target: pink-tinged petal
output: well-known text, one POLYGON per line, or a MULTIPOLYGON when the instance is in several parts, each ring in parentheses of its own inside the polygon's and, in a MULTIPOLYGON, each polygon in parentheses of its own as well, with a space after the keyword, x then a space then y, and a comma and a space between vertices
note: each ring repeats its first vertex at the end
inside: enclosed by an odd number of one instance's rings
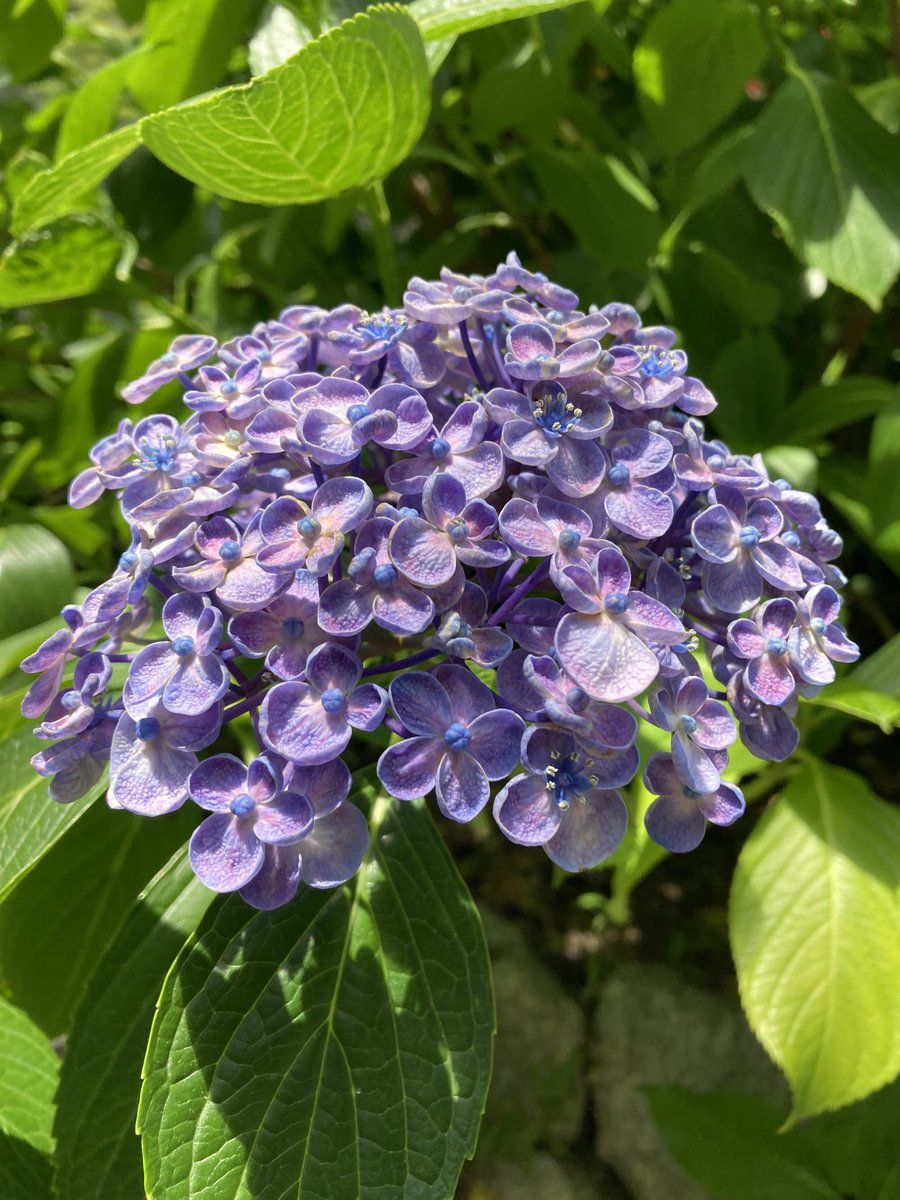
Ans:
POLYGON ((527 398, 522 393, 512 389, 500 388, 494 388, 484 395, 484 404, 487 410, 494 419, 502 424, 515 419, 531 421, 532 407, 527 398))
POLYGON ((762 543, 751 549, 750 555, 758 571, 764 579, 775 587, 784 590, 801 590, 804 586, 803 576, 795 557, 787 548, 775 542, 762 543))
POLYGON ((557 550, 558 536, 543 520, 534 504, 515 497, 506 504, 500 514, 499 521, 502 539, 514 550, 530 556, 548 556, 557 550))
POLYGON ((573 681, 595 699, 611 702, 619 702, 637 697, 656 678, 660 664, 651 650, 637 637, 618 622, 603 615, 593 616, 571 613, 563 617, 556 634, 556 646, 561 663, 573 681))
POLYGON ((374 731, 383 723, 387 705, 387 693, 377 684, 365 684, 355 689, 349 696, 347 703, 347 719, 353 727, 369 732, 374 731))
MULTIPOLYGON (((442 680, 431 674, 413 671, 400 674, 392 680, 389 690, 391 707, 403 725, 414 734, 432 737, 442 737, 444 732, 455 718, 450 698, 442 680)), ((454 672, 466 669, 453 667, 454 672)), ((483 706, 476 711, 483 711, 483 706)))
POLYGON ((548 766, 557 758, 564 758, 573 753, 576 744, 570 733, 552 726, 529 726, 522 740, 520 750, 522 763, 531 773, 543 776, 548 766))
POLYGON ((822 585, 812 588, 805 598, 812 619, 821 619, 828 625, 837 620, 841 606, 841 598, 834 588, 828 585, 822 585))
POLYGON ((706 753, 689 738, 676 733, 672 740, 672 757, 677 772, 684 785, 698 793, 714 791, 719 785, 720 781, 719 771, 706 753))
POLYGON ((496 795, 493 807, 494 820, 508 839, 517 844, 529 846, 543 845, 558 831, 561 816, 559 808, 546 786, 542 777, 534 775, 518 775, 496 795))
POLYGON ((161 716, 163 728, 162 737, 174 749, 185 751, 198 751, 206 748, 216 739, 221 729, 223 713, 222 703, 219 702, 204 712, 192 715, 180 715, 171 719, 162 708, 157 712, 156 716, 161 716))
POLYGON ((123 716, 119 722, 113 740, 110 768, 110 796, 115 806, 146 816, 158 816, 173 812, 184 804, 188 797, 187 780, 198 762, 195 754, 175 750, 164 744, 160 738, 150 744, 139 741, 133 731, 128 737, 128 729, 135 730, 130 718, 123 716))
POLYGON ((282 622, 264 610, 239 614, 231 619, 228 627, 229 635, 241 653, 253 658, 260 658, 265 656, 277 642, 282 633, 282 622))
POLYGON ((630 591, 627 595, 627 607, 622 618, 631 630, 645 640, 665 645, 678 644, 687 636, 686 630, 679 619, 663 604, 642 592, 630 591))
POLYGON ((681 782, 675 770, 671 755, 659 753, 654 753, 648 760, 644 773, 644 782, 648 791, 660 795, 665 795, 679 791, 682 786, 681 782))
POLYGON ((230 682, 228 672, 223 662, 215 655, 195 656, 189 661, 176 665, 174 672, 164 688, 162 698, 165 707, 172 713, 189 715, 205 710, 224 697, 230 682))
POLYGON ((631 570, 626 559, 616 547, 608 546, 599 552, 596 559, 596 574, 598 581, 598 591, 601 596, 605 597, 612 593, 624 594, 629 592, 631 585, 631 570))
POLYGON ((737 736, 735 722, 728 708, 717 700, 706 700, 696 711, 697 728, 692 736, 694 741, 703 748, 709 750, 722 750, 733 744, 737 736))
POLYGON ((752 559, 748 554, 742 553, 732 562, 722 564, 705 562, 702 574, 703 586, 712 602, 724 612, 737 614, 746 611, 758 602, 761 592, 761 579, 752 559))
MULTIPOLYGON (((474 722, 477 717, 494 708, 494 699, 490 689, 468 668, 459 664, 440 664, 434 671, 433 677, 444 689, 448 698, 451 720, 468 726, 474 722)), ((447 725, 443 725, 440 731, 442 735, 447 725)))
POLYGON ((234 891, 246 885, 262 868, 265 849, 256 837, 249 822, 241 821, 232 816, 217 813, 205 820, 194 832, 190 840, 189 855, 192 868, 202 882, 213 891, 224 893, 234 891))
POLYGON ((490 787, 484 770, 474 757, 467 752, 457 753, 447 753, 439 764, 436 781, 436 795, 439 808, 448 818, 461 823, 468 822, 477 815, 488 801, 490 794, 490 787))
POLYGON ((312 830, 299 845, 301 860, 301 878, 307 885, 323 889, 336 887, 350 879, 359 869, 369 844, 369 831, 363 814, 351 803, 343 802, 327 815, 316 821, 312 830))
POLYGON ((493 442, 485 442, 464 454, 453 454, 445 470, 461 482, 465 489, 467 501, 493 493, 503 480, 505 472, 504 458, 500 446, 493 442))
POLYGON ((632 429, 613 443, 610 450, 612 461, 627 466, 633 478, 641 479, 654 475, 669 465, 673 454, 672 445, 666 438, 646 430, 632 429))
POLYGON ((193 800, 203 809, 213 812, 228 812, 228 806, 234 797, 247 790, 247 769, 241 761, 232 754, 217 754, 205 759, 191 775, 188 785, 193 800))
POLYGON ((35 673, 48 671, 52 667, 58 666, 64 662, 69 648, 72 642, 72 631, 67 628, 56 631, 47 638, 37 650, 23 660, 20 668, 27 673, 35 673))
POLYGON ((561 439, 554 443, 546 435, 531 419, 512 418, 502 426, 501 445, 503 453, 513 461, 529 466, 545 467, 557 452, 561 439))
POLYGON ((570 377, 582 374, 594 366, 601 354, 601 348, 599 342, 592 338, 584 338, 569 346, 559 357, 559 366, 561 375, 570 377))
MULTIPOLYGON (((618 788, 627 785, 634 778, 640 764, 640 756, 636 744, 624 749, 591 749, 590 773, 592 778, 596 779, 598 787, 605 790, 618 788)), ((577 741, 582 745, 580 737, 576 734, 577 741)))
POLYGON ((231 569, 216 590, 217 598, 227 607, 235 611, 251 611, 265 607, 291 584, 291 575, 286 573, 266 571, 253 559, 244 558, 231 569))
POLYGON ((392 463, 385 472, 385 481, 389 487, 401 494, 416 494, 421 492, 429 476, 437 469, 437 461, 426 455, 422 455, 392 463))
POLYGON ((662 536, 669 529, 674 513, 674 506, 670 497, 657 489, 640 484, 633 484, 625 490, 608 492, 603 505, 610 521, 621 530, 641 539, 648 539, 662 536))
POLYGON ((599 594, 597 577, 585 567, 576 564, 565 568, 556 575, 556 582, 565 603, 578 612, 589 614, 603 612, 603 600, 599 594))
POLYGON ((225 580, 227 572, 223 562, 203 561, 187 567, 175 567, 172 572, 174 580, 183 588, 191 592, 206 593, 214 590, 225 580))
POLYGON ((273 800, 284 788, 283 772, 278 761, 274 756, 264 755, 253 760, 247 769, 247 790, 254 801, 259 804, 264 804, 273 800))
POLYGON ((823 686, 833 681, 835 677, 835 670, 830 660, 822 650, 812 631, 796 627, 788 637, 789 652, 792 663, 803 681, 807 683, 823 686))
POLYGON ((466 504, 465 488, 456 478, 445 472, 438 472, 430 477, 424 486, 422 503, 424 513, 430 523, 442 529, 452 520, 461 514, 466 504))
POLYGON ((213 611, 205 598, 190 594, 178 594, 167 599, 162 609, 162 620, 165 631, 171 641, 180 636, 196 637, 197 623, 204 611, 213 611))
POLYGON ((265 542, 276 543, 293 540, 297 537, 297 523, 309 514, 309 509, 304 503, 291 496, 281 496, 263 510, 259 525, 259 530, 265 542))
POLYGON ((820 639, 821 648, 830 659, 838 662, 849 663, 857 661, 860 654, 859 647, 846 636, 842 629, 833 625, 825 630, 820 639))
POLYGON ((283 683, 275 686, 267 695, 260 710, 259 728, 262 740, 271 749, 293 762, 303 765, 314 765, 328 762, 339 756, 350 740, 351 728, 342 715, 334 716, 326 714, 318 697, 306 685, 298 683, 283 683))
POLYGON ((307 680, 319 693, 335 688, 346 694, 350 693, 356 686, 361 674, 362 667, 358 657, 345 647, 334 643, 327 643, 318 647, 308 656, 306 674, 307 680))
POLYGON ((696 803, 679 793, 662 795, 649 806, 644 818, 645 829, 652 840, 672 853, 685 853, 694 849, 702 842, 706 828, 706 822, 696 803))
POLYGON ((543 494, 536 500, 536 508, 542 522, 546 522, 557 537, 563 530, 574 529, 584 537, 588 537, 592 531, 592 523, 590 518, 580 507, 543 494))
POLYGON ((700 556, 712 563, 729 563, 735 558, 738 552, 737 534, 730 511, 721 504, 715 504, 698 515, 692 523, 691 532, 692 543, 700 556))
POLYGON ((307 553, 305 563, 306 568, 311 575, 317 578, 327 574, 332 568, 342 552, 345 542, 345 535, 339 532, 331 533, 324 532, 317 537, 307 553))
POLYGON ((306 543, 298 537, 293 537, 285 541, 266 544, 260 550, 256 559, 258 566, 267 573, 273 575, 295 572, 305 566, 309 548, 306 543))
POLYGON ((526 728, 521 718, 507 709, 496 709, 475 718, 469 727, 471 735, 469 752, 481 765, 488 779, 493 781, 506 778, 519 761, 521 739, 526 728))
POLYGON ((498 524, 498 519, 496 511, 492 506, 482 499, 476 498, 465 505, 460 514, 461 518, 465 521, 469 529, 469 540, 478 540, 494 532, 498 524))
POLYGON ((581 441, 568 437, 558 439, 556 455, 546 465, 547 476, 555 486, 566 495, 574 497, 588 496, 595 491, 604 474, 605 462, 601 448, 594 441, 581 441))
POLYGON ((517 604, 509 615, 505 623, 506 630, 520 646, 532 653, 547 654, 553 646, 555 631, 562 608, 559 603, 548 598, 532 597, 517 604))
POLYGON ((742 618, 730 623, 727 632, 727 641, 729 649, 739 657, 750 660, 756 658, 765 652, 767 640, 755 621, 746 618, 742 618))
POLYGON ((373 592, 369 589, 361 588, 350 579, 342 579, 326 588, 321 599, 318 621, 324 631, 337 636, 353 636, 365 628, 373 618, 373 592))
POLYGON ((535 688, 524 673, 523 666, 530 656, 528 652, 522 649, 515 649, 498 665, 496 677, 496 688, 502 698, 517 712, 530 721, 535 721, 543 716, 545 699, 542 694, 535 688))
POLYGON ((692 377, 685 376, 683 380, 684 388, 677 402, 679 408, 691 415, 701 417, 707 415, 715 409, 717 403, 713 395, 700 380, 692 377))
POLYGON ((371 490, 363 480, 353 477, 329 479, 318 488, 312 503, 312 513, 330 529, 346 533, 357 528, 371 512, 373 498, 371 490))
POLYGON ((610 856, 621 842, 627 827, 627 809, 620 795, 615 791, 592 789, 582 797, 575 799, 563 813, 558 831, 543 847, 552 861, 566 870, 572 872, 593 868, 610 856))
POLYGON ((284 846, 270 847, 265 850, 265 857, 263 866, 250 882, 240 889, 241 898, 258 910, 269 911, 289 903, 296 894, 300 879, 300 869, 299 844, 284 846))
POLYGON ((698 806, 707 820, 719 826, 729 826, 742 816, 746 807, 744 798, 739 789, 730 784, 723 782, 715 792, 698 797, 698 806))
POLYGON ((677 691, 677 701, 673 709, 673 717, 676 710, 679 715, 696 715, 708 699, 708 689, 704 680, 698 676, 688 676, 679 685, 677 691))
POLYGON ((797 608, 795 603, 787 597, 779 597, 765 603, 757 615, 757 620, 762 633, 766 639, 777 638, 786 638, 797 617, 797 608))
POLYGON ((762 499, 753 503, 750 507, 747 514, 747 524, 757 529, 762 539, 770 539, 776 536, 781 531, 784 521, 782 513, 772 501, 767 499, 762 499))
POLYGON ((744 678, 749 691, 766 705, 782 705, 795 691, 795 680, 784 655, 764 653, 749 663, 744 678))
POLYGON ((168 643, 159 642, 148 646, 141 650, 132 662, 123 690, 123 702, 127 711, 134 717, 148 715, 149 709, 155 706, 179 661, 168 643))
POLYGON ((493 627, 474 628, 471 634, 471 639, 474 645, 473 661, 481 666, 495 668, 506 658, 513 648, 513 641, 505 632, 493 627))
POLYGON ((511 556, 509 547, 492 539, 474 542, 468 541, 459 544, 457 548, 457 555, 460 562, 473 567, 494 568, 507 562, 511 556))
POLYGON ((334 759, 322 765, 307 767, 290 764, 286 778, 286 785, 293 792, 304 795, 310 802, 314 808, 317 820, 331 811, 348 796, 352 783, 352 775, 342 759, 334 759))
POLYGON ((378 778, 391 795, 402 800, 413 800, 427 795, 435 786, 438 767, 447 750, 442 738, 418 736, 410 738, 390 747, 380 756, 377 766, 378 778))
POLYGON ((308 799, 295 793, 287 793, 268 803, 259 805, 255 811, 253 830, 259 841, 267 845, 273 845, 293 842, 307 835, 313 826, 314 810, 308 799))
POLYGON ((448 536, 419 518, 407 517, 398 522, 391 535, 389 545, 391 561, 412 582, 428 588, 434 588, 448 582, 454 575, 457 565, 456 555, 448 536))
POLYGON ((423 632, 431 622, 434 614, 434 603, 428 596, 414 588, 401 583, 395 586, 389 593, 376 593, 372 601, 372 610, 375 621, 380 627, 403 636, 423 632))
POLYGON ((553 335, 545 325, 534 323, 515 325, 507 337, 507 347, 510 353, 521 362, 526 362, 533 359, 553 355, 555 348, 553 335))

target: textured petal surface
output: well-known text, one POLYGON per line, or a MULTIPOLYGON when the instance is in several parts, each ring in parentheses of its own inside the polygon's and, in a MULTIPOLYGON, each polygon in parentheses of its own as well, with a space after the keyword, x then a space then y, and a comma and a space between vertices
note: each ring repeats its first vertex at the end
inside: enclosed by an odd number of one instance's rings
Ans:
POLYGON ((620 795, 615 791, 592 789, 577 799, 563 813, 558 831, 543 847, 551 860, 569 872, 590 869, 609 857, 620 843, 627 827, 627 809, 620 795))

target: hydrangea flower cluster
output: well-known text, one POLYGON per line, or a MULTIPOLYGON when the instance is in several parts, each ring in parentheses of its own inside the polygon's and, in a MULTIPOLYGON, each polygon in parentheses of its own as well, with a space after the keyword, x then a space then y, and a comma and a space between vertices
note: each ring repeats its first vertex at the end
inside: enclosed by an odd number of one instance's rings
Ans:
POLYGON ((401 308, 378 312, 298 306, 230 341, 183 335, 122 396, 138 404, 169 382, 183 387, 186 418, 158 414, 122 421, 71 485, 70 503, 79 509, 115 491, 132 537, 112 577, 62 614, 66 624, 22 664, 37 676, 22 705, 48 745, 32 760, 59 802, 74 801, 109 771, 108 804, 153 817, 192 802, 208 813, 191 838, 190 859, 203 882, 266 909, 286 903, 300 886, 333 887, 359 867, 369 837, 342 757, 351 740, 379 733, 378 780, 400 802, 434 793, 445 816, 466 823, 487 806, 510 841, 542 849, 566 871, 594 867, 616 850, 629 817, 621 791, 639 772, 638 722, 654 725, 671 744, 644 764, 643 781, 656 798, 644 817, 649 837, 676 853, 697 847, 709 823, 728 825, 743 813, 744 797, 723 775, 737 737, 759 758, 783 760, 797 747, 796 708, 859 654, 839 623, 841 539, 826 525, 815 497, 769 476, 761 457, 737 455, 705 434, 702 419, 716 404, 666 327, 645 327, 633 306, 617 302, 580 311, 575 293, 527 270, 513 253, 492 275, 411 279, 401 308), (257 756, 242 762, 228 725, 241 718, 257 756))

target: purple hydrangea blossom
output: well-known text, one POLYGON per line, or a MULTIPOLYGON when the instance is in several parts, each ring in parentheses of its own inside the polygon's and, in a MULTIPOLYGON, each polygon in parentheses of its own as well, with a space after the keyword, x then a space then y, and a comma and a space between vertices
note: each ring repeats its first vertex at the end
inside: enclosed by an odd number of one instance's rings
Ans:
POLYGON ((783 761, 798 747, 797 707, 860 653, 839 622, 841 537, 829 528, 815 497, 769 475, 764 461, 707 438, 701 418, 716 405, 669 327, 644 325, 631 304, 588 305, 511 254, 487 277, 442 270, 438 280, 411 279, 400 310, 295 305, 219 347, 213 337, 183 336, 124 393, 134 403, 177 381, 187 406, 179 416, 152 413, 100 440, 69 492, 78 509, 115 492, 131 538, 111 576, 62 613, 64 625, 22 663, 36 677, 21 706, 44 745, 33 761, 60 803, 85 795, 109 766, 108 804, 152 816, 172 812, 192 794, 210 813, 193 838, 191 858, 200 878, 265 910, 287 903, 300 887, 337 887, 361 865, 370 842, 365 817, 352 802, 344 751, 372 764, 387 793, 406 800, 436 791, 438 805, 452 820, 469 821, 493 798, 496 820, 512 841, 539 846, 566 870, 586 869, 606 860, 625 832, 624 789, 640 770, 639 719, 669 733, 672 752, 651 757, 643 775, 657 798, 645 817, 650 836, 675 852, 697 845, 709 822, 727 826, 743 811, 741 794, 728 781, 728 748, 736 738, 758 759, 783 761), (165 635, 144 636, 159 613, 165 635))

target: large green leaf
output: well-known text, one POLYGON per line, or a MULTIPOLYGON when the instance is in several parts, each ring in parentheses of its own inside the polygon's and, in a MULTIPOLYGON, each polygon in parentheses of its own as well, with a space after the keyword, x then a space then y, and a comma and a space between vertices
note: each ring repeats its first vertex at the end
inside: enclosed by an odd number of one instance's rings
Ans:
POLYGON ((111 810, 104 804, 96 804, 62 837, 0 907, 0 978, 5 992, 51 1035, 67 1032, 77 1003, 98 961, 120 928, 136 895, 178 846, 183 846, 196 822, 196 807, 150 821, 130 813, 111 810))
POLYGON ((106 782, 100 781, 84 799, 68 805, 60 804, 49 798, 47 780, 36 773, 29 760, 41 747, 30 732, 20 732, 0 742, 0 777, 4 781, 0 793, 0 900, 34 867, 58 840, 69 826, 83 814, 90 802, 106 790, 106 782))
POLYGON ((216 1200, 270 1200, 290 1194, 322 1200, 392 1200, 451 1196, 464 1158, 472 1153, 490 1075, 493 1015, 489 965, 479 916, 430 817, 420 802, 405 805, 380 796, 370 805, 371 786, 356 797, 370 811, 371 845, 361 870, 350 884, 331 893, 305 889, 294 903, 271 914, 255 913, 236 896, 215 907, 180 957, 164 986, 148 1049, 139 1114, 148 1192, 156 1200, 190 1200, 215 1193, 216 1200))
POLYGON ((36 175, 25 188, 16 201, 11 228, 14 236, 19 237, 32 229, 46 224, 55 217, 71 212, 81 198, 104 179, 140 143, 139 125, 133 124, 124 127, 72 152, 49 169, 36 175))
POLYGON ((0 1174, 0 1194, 4 1200, 49 1200, 51 1177, 50 1155, 53 1150, 52 1130, 55 1092, 59 1070, 59 1060, 46 1037, 25 1014, 0 997, 0 1174))
POLYGON ((64 546, 54 534, 38 525, 10 525, 0 529, 0 639, 19 633, 59 613, 60 609, 72 600, 75 586, 75 579, 71 560, 64 546))
POLYGON ((771 332, 765 329, 757 332, 745 332, 739 340, 724 346, 714 364, 708 381, 719 403, 711 420, 718 432, 727 440, 734 451, 751 453, 771 444, 773 429, 776 425, 786 397, 788 369, 786 360, 771 332))
POLYGON ((58 1200, 131 1200, 143 1194, 141 1146, 134 1132, 141 1066, 157 998, 168 968, 214 898, 193 874, 186 855, 180 851, 141 895, 94 973, 77 1010, 62 1067, 54 1128, 56 1143, 54 1192, 58 1200))
POLYGON ((807 442, 814 441, 838 428, 869 417, 897 396, 897 389, 886 380, 868 376, 850 376, 832 384, 815 386, 802 393, 798 399, 786 407, 770 436, 785 442, 807 442))
POLYGON ((764 60, 766 48, 757 12, 741 0, 676 0, 656 11, 635 50, 633 66, 639 101, 646 118, 665 154, 673 155, 699 141, 733 111, 742 98, 744 84, 764 60))
POLYGON ((897 634, 871 655, 862 660, 853 670, 849 677, 852 681, 872 690, 886 693, 891 696, 900 696, 900 634, 897 634))
POLYGON ((843 1194, 858 1200, 898 1200, 900 1196, 900 1156, 897 1149, 897 1134, 900 1127, 900 1083, 896 1082, 860 1102, 833 1113, 822 1114, 807 1126, 809 1137, 815 1145, 832 1178, 843 1194))
POLYGON ((65 0, 0 0, 0 61, 13 78, 18 81, 30 79, 45 66, 55 45, 62 38, 66 8, 65 0))
POLYGON ((821 270, 829 280, 863 299, 876 310, 900 270, 900 199, 895 182, 900 174, 900 147, 894 138, 870 116, 849 90, 833 80, 797 71, 779 91, 760 118, 745 160, 745 178, 755 201, 776 219, 794 253, 811 267, 821 270))
POLYGON ((72 94, 61 120, 56 146, 56 159, 58 163, 75 151, 87 146, 105 136, 114 125, 117 105, 129 74, 143 55, 156 53, 159 48, 152 46, 140 46, 133 51, 108 62, 87 79, 76 92, 72 94))
POLYGON ((168 167, 223 196, 267 205, 311 203, 378 180, 406 157, 422 131, 429 111, 431 84, 421 36, 413 19, 397 6, 378 6, 348 21, 307 45, 281 66, 243 86, 228 89, 144 119, 140 128, 145 143, 168 167))
POLYGON ((645 1089, 654 1119, 675 1160, 715 1196, 736 1200, 840 1200, 839 1194, 826 1179, 822 1167, 805 1131, 777 1132, 783 1116, 768 1102, 756 1096, 724 1092, 699 1094, 680 1087, 653 1086, 645 1089))
POLYGON ((102 218, 86 214, 62 217, 10 244, 0 257, 0 307, 10 308, 74 298, 95 292, 118 263, 123 243, 117 231, 102 218))
POLYGON ((792 1083, 795 1119, 854 1102, 893 1079, 900 1070, 900 857, 900 813, 874 796, 859 775, 809 759, 747 840, 737 865, 730 905, 730 933, 741 996, 752 1029, 792 1083))
POLYGON ((510 20, 537 15, 544 12, 567 7, 578 0, 414 0, 408 6, 408 11, 417 21, 423 37, 429 40, 460 34, 510 20))
POLYGON ((589 151, 559 151, 541 150, 530 154, 528 162, 551 210, 558 214, 570 228, 582 248, 594 256, 604 267, 643 270, 658 241, 661 226, 656 199, 619 159, 589 151))
POLYGON ((853 678, 839 679, 811 699, 814 703, 878 725, 885 734, 900 726, 900 697, 888 695, 881 691, 867 687, 853 678))

